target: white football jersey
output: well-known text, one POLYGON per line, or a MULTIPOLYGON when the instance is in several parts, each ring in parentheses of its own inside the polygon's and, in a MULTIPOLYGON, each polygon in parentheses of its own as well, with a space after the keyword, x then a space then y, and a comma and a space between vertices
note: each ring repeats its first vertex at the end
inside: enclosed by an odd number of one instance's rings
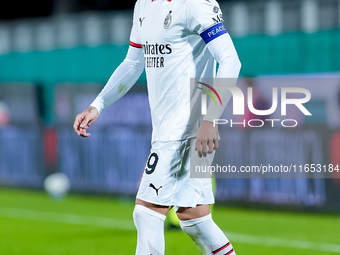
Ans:
POLYGON ((138 0, 135 6, 133 24, 130 40, 130 46, 141 48, 144 54, 144 58, 152 120, 153 131, 152 140, 157 141, 184 140, 190 136, 189 122, 190 118, 190 78, 214 78, 216 71, 216 62, 208 49, 207 44, 227 32, 222 23, 222 14, 218 3, 214 0, 138 0))

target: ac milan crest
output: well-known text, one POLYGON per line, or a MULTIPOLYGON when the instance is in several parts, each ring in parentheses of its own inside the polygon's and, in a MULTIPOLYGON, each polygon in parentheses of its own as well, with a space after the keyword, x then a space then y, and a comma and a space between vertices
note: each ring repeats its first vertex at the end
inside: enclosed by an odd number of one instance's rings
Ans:
POLYGON ((172 21, 172 17, 171 13, 172 15, 172 10, 170 10, 168 15, 166 17, 164 23, 164 28, 167 29, 170 27, 172 21))

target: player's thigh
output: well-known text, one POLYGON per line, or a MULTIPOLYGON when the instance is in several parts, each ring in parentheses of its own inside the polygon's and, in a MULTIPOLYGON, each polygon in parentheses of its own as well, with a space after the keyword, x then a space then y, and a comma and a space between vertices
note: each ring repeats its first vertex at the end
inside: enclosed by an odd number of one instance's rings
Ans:
POLYGON ((161 214, 166 215, 168 212, 172 207, 168 206, 163 206, 150 203, 140 199, 136 198, 135 204, 137 205, 141 205, 148 208, 161 214))
POLYGON ((206 205, 198 205, 194 208, 190 207, 181 207, 176 211, 177 215, 180 220, 189 220, 198 218, 206 216, 210 214, 210 205, 206 205))

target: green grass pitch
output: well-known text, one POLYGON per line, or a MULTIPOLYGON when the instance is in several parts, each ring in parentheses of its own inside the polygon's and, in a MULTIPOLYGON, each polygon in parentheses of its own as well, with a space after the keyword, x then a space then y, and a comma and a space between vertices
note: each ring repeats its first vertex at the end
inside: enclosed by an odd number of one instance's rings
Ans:
MULTIPOLYGON (((82 195, 71 195, 61 202, 52 201, 44 192, 35 191, 0 188, 0 254, 13 255, 72 255, 76 254, 87 255, 134 255, 136 240, 136 232, 132 221, 133 201, 110 198, 104 198, 82 195)), ((315 255, 319 254, 328 255, 340 254, 340 220, 338 216, 264 211, 247 209, 227 208, 217 205, 214 209, 213 216, 215 221, 226 233, 231 241, 238 255, 315 255)), ((166 247, 166 254, 187 255, 199 254, 198 250, 189 237, 180 231, 168 230, 165 235, 166 247)))

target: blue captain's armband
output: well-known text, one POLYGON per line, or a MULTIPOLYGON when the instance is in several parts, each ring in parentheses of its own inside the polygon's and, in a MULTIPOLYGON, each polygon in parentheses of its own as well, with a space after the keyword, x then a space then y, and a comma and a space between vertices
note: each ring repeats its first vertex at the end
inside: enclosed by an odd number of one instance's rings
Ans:
POLYGON ((218 23, 209 28, 201 33, 200 35, 205 42, 207 44, 220 36, 227 33, 227 32, 223 24, 224 23, 218 23))

